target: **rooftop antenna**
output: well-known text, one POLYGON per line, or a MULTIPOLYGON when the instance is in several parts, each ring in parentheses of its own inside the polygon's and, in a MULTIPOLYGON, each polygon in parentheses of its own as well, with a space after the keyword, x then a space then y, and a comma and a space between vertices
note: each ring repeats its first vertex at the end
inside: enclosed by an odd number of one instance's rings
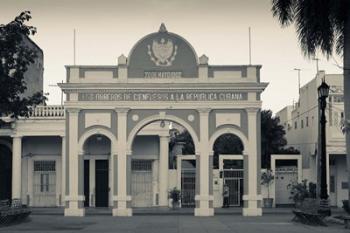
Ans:
POLYGON ((312 60, 316 61, 316 69, 318 75, 319 69, 319 63, 320 59, 316 57, 315 56, 312 60))
POLYGON ((298 92, 300 96, 300 77, 301 69, 299 68, 294 68, 294 70, 298 72, 298 92))
MULTIPOLYGON (((63 92, 61 88, 61 106, 63 106, 63 92)), ((54 87, 58 87, 57 83, 56 85, 49 85, 47 86, 54 87)), ((63 80, 60 82, 63 83, 63 80)))
POLYGON ((248 28, 249 34, 249 65, 251 65, 251 28, 250 27, 248 28))
POLYGON ((76 29, 74 29, 73 34, 73 65, 76 65, 76 29))

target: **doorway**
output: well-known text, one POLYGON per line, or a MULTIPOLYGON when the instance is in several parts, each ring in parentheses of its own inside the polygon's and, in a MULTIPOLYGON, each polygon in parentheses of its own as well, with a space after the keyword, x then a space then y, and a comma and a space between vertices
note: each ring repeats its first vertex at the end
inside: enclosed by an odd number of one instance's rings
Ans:
POLYGON ((11 199, 12 185, 12 153, 10 149, 3 145, 0 145, 0 200, 11 199))
POLYGON ((90 187, 90 172, 90 168, 89 164, 90 160, 84 160, 84 194, 85 198, 84 203, 84 207, 89 207, 90 200, 89 195, 90 197, 90 191, 89 193, 90 187))
POLYGON ((151 207, 153 202, 153 196, 152 173, 152 165, 153 161, 151 160, 133 160, 132 163, 132 206, 135 207, 151 207))
POLYGON ((95 206, 98 207, 108 207, 109 185, 108 172, 109 168, 108 164, 108 160, 96 160, 96 165, 95 163, 96 168, 95 175, 95 191, 96 195, 95 200, 95 206))
POLYGON ((181 169, 181 207, 184 207, 191 208, 195 207, 195 196, 196 176, 196 160, 194 159, 192 160, 182 160, 181 169))
POLYGON ((239 207, 242 206, 243 202, 243 190, 244 176, 243 164, 243 160, 237 159, 227 159, 223 160, 223 183, 229 187, 229 206, 235 207, 239 207))

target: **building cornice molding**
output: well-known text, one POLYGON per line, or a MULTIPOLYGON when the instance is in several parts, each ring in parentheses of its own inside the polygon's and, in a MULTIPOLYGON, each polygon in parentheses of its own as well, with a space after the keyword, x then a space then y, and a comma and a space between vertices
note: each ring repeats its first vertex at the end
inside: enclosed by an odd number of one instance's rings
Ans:
POLYGON ((158 90, 162 89, 167 90, 173 90, 173 91, 178 89, 183 91, 186 90, 213 90, 215 89, 220 90, 224 90, 255 91, 263 91, 267 87, 268 83, 244 82, 238 83, 206 82, 208 83, 188 82, 183 83, 179 82, 175 83, 174 82, 152 83, 145 83, 139 82, 141 83, 64 83, 59 85, 66 93, 73 92, 78 92, 81 90, 91 90, 95 91, 100 90, 108 91, 117 90, 123 91, 128 90, 158 90))

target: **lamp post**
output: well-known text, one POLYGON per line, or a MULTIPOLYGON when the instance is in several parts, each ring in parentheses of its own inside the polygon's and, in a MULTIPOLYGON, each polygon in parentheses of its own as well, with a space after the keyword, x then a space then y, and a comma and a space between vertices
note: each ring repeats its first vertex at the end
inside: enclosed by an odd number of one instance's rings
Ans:
POLYGON ((321 85, 318 88, 318 95, 320 114, 320 141, 319 140, 321 152, 320 153, 320 165, 321 169, 320 184, 320 207, 318 211, 320 214, 329 216, 331 213, 328 200, 327 183, 327 174, 326 147, 326 127, 325 129, 326 123, 325 109, 326 107, 326 100, 329 94, 329 84, 328 86, 323 78, 321 85))

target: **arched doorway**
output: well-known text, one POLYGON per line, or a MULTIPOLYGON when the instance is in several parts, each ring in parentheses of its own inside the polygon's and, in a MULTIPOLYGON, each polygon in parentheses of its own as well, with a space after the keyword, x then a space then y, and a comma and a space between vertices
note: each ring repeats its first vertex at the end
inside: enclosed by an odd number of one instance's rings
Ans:
POLYGON ((12 191, 12 152, 9 147, 5 146, 7 145, 0 144, 0 200, 11 199, 12 191))
POLYGON ((84 205, 86 207, 90 206, 101 207, 108 207, 109 205, 111 185, 110 175, 111 167, 111 140, 107 137, 101 134, 93 134, 86 139, 83 146, 84 156, 84 182, 84 194, 85 198, 84 205))
POLYGON ((213 162, 214 192, 214 207, 243 207, 244 182, 244 159, 243 154, 244 148, 244 144, 240 137, 233 133, 223 133, 214 140, 213 145, 213 162), (227 189, 228 193, 224 191, 227 189))
MULTIPOLYGON (((178 162, 178 158, 189 155, 189 151, 194 151, 190 155, 194 155, 195 143, 186 127, 179 123, 168 119, 166 120, 154 120, 147 122, 142 126, 138 130, 134 137, 130 138, 132 147, 131 164, 131 185, 132 207, 168 206, 168 202, 169 190, 176 188, 181 189, 182 200, 195 205, 195 173, 196 175, 195 165, 190 177, 188 177, 189 173, 182 173, 182 178, 178 185, 177 169, 182 169, 177 167, 178 162)), ((188 161, 182 160, 186 163, 188 161)))

